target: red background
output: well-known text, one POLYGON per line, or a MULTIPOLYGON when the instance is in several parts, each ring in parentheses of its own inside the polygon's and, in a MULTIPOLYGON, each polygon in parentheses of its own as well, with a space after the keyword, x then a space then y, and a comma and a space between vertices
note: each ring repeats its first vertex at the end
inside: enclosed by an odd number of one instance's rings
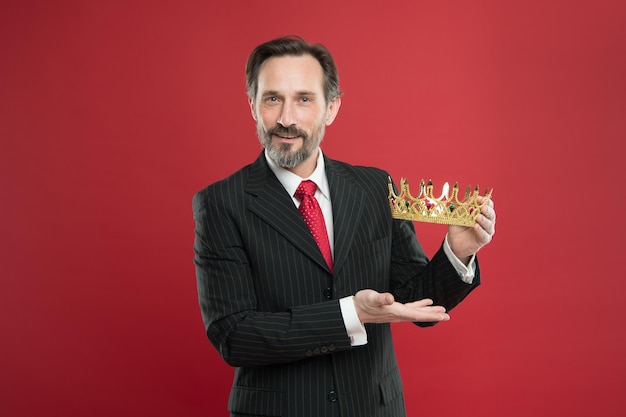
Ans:
MULTIPOLYGON (((328 130, 323 149, 332 158, 381 167, 416 184, 422 178, 494 187, 499 233, 481 255, 484 285, 453 313, 451 322, 420 330, 406 324, 393 327, 410 416, 625 416, 626 350, 624 299, 623 153, 626 104, 626 15, 622 1, 386 1, 382 2, 96 1, 12 1, 0 3, 0 415, 5 416, 224 416, 232 373, 204 337, 197 299, 192 255, 193 226, 191 203, 193 193, 255 159, 260 149, 246 102, 243 69, 246 56, 255 45, 276 36, 295 33, 328 46, 336 58, 345 95, 337 121, 328 130)), ((432 254, 445 234, 443 226, 416 224, 424 247, 432 254)))

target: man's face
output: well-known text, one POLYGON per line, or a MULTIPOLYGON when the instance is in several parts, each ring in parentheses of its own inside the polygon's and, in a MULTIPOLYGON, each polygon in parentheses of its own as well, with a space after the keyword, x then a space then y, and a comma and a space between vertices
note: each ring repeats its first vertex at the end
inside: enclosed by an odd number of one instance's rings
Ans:
POLYGON ((340 103, 339 97, 327 104, 324 96, 323 85, 323 71, 317 60, 308 54, 301 56, 287 56, 270 58, 263 63, 259 71, 257 96, 254 102, 250 101, 252 115, 257 124, 257 130, 260 142, 268 152, 270 158, 280 166, 289 169, 294 168, 304 163, 316 160, 318 147, 323 138, 326 125, 330 125, 337 113, 340 103))

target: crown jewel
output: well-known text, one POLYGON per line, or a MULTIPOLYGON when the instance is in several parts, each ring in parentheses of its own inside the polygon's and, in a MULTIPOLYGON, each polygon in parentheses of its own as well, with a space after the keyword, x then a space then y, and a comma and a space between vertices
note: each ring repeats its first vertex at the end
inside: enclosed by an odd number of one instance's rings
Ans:
POLYGON ((450 225, 473 226, 483 206, 489 203, 493 189, 487 189, 483 196, 482 202, 478 204, 479 189, 478 185, 472 193, 471 186, 467 188, 465 195, 462 200, 458 200, 458 182, 452 189, 452 195, 448 195, 449 185, 445 182, 441 196, 437 198, 433 196, 433 186, 431 181, 426 185, 423 179, 420 184, 420 191, 418 196, 414 197, 410 194, 409 185, 405 178, 401 179, 399 196, 394 192, 393 183, 389 177, 389 202, 393 218, 450 225))

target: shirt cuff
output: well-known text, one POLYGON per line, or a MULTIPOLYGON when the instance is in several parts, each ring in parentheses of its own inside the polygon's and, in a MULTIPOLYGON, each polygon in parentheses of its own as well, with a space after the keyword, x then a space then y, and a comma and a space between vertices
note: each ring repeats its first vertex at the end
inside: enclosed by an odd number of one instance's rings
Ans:
POLYGON ((471 256, 469 263, 466 265, 454 254, 448 242, 448 235, 446 235, 443 245, 443 249, 449 260, 456 270, 463 281, 468 284, 472 284, 475 274, 475 254, 471 256))
POLYGON ((367 333, 365 328, 358 318, 354 304, 354 296, 349 296, 339 300, 340 307, 346 329, 352 346, 361 346, 367 344, 367 333))

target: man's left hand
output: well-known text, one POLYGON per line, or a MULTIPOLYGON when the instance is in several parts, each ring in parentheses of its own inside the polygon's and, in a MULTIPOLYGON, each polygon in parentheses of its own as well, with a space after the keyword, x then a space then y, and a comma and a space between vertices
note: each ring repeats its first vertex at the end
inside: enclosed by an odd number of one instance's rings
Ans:
MULTIPOLYGON (((471 257, 492 240, 495 233, 496 214, 493 200, 489 200, 488 204, 482 207, 481 211, 476 220, 476 224, 472 227, 467 227, 450 225, 448 232, 448 242, 455 255, 462 261, 467 263, 471 257)), ((480 203, 483 197, 479 195, 478 202, 480 203)))

